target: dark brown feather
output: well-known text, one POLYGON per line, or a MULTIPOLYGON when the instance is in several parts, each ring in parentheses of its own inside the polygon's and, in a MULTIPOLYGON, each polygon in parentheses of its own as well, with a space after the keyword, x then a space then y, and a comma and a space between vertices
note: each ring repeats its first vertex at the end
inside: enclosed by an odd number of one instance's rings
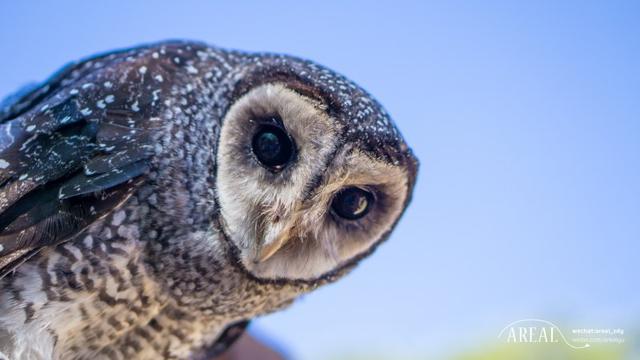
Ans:
MULTIPOLYGON (((65 68, 48 81, 0 110, 0 278, 11 272, 14 268, 43 247, 59 244, 69 239, 125 201, 140 183, 153 153, 148 129, 143 128, 144 113, 120 109, 115 102, 112 107, 95 106, 97 98, 104 97, 103 89, 83 93, 82 98, 69 89, 83 84, 73 82, 90 73, 80 64, 65 68)), ((111 89, 117 96, 119 89, 111 89)))

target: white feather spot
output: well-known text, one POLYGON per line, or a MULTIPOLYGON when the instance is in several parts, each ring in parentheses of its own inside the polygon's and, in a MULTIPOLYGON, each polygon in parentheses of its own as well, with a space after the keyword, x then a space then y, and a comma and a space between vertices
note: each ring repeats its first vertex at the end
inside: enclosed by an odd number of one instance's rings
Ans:
POLYGON ((10 164, 10 163, 3 159, 0 159, 0 169, 6 169, 10 164))
POLYGON ((84 239, 83 242, 86 248, 92 248, 93 246, 93 237, 91 235, 87 235, 84 239))
POLYGON ((119 226, 124 220, 126 216, 124 209, 119 211, 117 211, 113 216, 112 221, 112 225, 117 226, 119 226))
POLYGON ((31 125, 27 127, 26 130, 28 132, 33 132, 31 131, 35 130, 36 126, 35 125, 31 125))
POLYGON ((187 72, 191 74, 196 74, 198 73, 198 69, 191 65, 190 65, 186 67, 187 72))

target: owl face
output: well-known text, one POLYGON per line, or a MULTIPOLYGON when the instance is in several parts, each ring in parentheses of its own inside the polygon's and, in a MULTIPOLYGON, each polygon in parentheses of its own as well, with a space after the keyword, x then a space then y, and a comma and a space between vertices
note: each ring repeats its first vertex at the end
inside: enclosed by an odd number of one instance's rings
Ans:
POLYGON ((296 76, 295 82, 280 74, 273 80, 250 84, 234 98, 223 119, 217 154, 217 194, 223 226, 229 239, 236 248, 243 267, 258 278, 313 280, 353 262, 367 254, 390 232, 407 204, 414 181, 417 163, 377 103, 357 87, 351 87, 349 97, 336 106, 336 94, 317 82, 307 81, 303 87, 296 76))

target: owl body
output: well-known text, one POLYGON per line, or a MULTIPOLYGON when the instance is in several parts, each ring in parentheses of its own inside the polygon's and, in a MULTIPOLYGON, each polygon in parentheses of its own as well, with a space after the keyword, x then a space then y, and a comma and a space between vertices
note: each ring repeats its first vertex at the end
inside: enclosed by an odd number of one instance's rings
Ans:
POLYGON ((168 42, 105 54, 70 66, 0 112, 0 227, 0 353, 10 359, 111 359, 206 358, 225 348, 220 338, 229 327, 288 306, 301 295, 343 276, 387 237, 409 201, 418 164, 383 109, 368 94, 344 78, 310 62, 286 56, 227 51, 192 42, 168 42))

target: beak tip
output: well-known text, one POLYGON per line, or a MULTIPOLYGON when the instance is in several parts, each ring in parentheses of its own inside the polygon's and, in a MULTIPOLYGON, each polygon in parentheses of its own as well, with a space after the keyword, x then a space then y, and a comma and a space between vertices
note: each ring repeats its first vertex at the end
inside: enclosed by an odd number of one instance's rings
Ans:
POLYGON ((285 237, 281 237, 277 239, 277 240, 267 244, 265 244, 260 248, 254 261, 257 263, 261 263, 265 262, 271 258, 281 249, 288 239, 285 237))

